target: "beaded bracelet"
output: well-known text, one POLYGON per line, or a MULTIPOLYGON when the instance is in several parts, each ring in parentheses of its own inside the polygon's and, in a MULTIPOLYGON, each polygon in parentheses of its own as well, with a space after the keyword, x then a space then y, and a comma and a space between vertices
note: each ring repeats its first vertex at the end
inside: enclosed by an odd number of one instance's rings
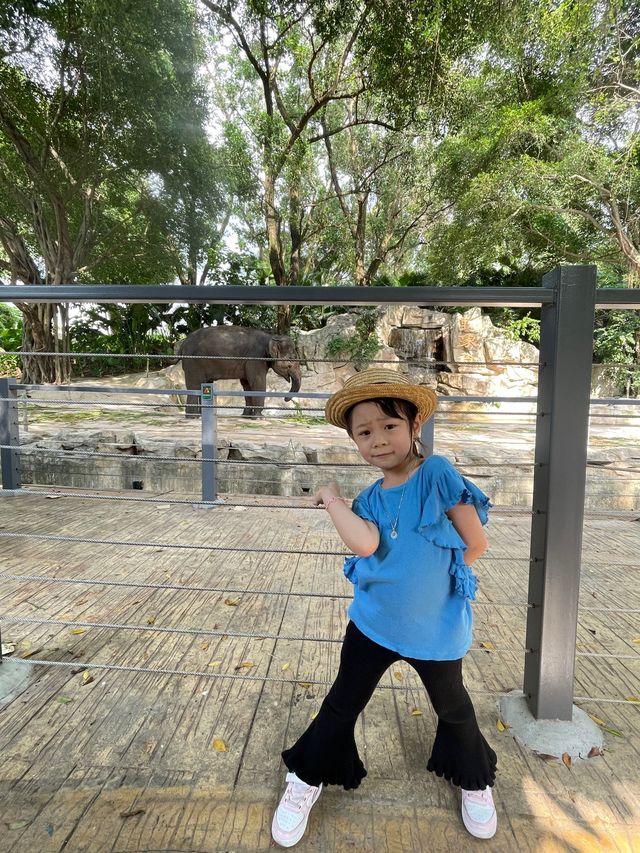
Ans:
POLYGON ((337 501, 343 501, 346 505, 346 499, 341 496, 331 496, 327 501, 323 501, 324 507, 327 511, 333 503, 337 501))

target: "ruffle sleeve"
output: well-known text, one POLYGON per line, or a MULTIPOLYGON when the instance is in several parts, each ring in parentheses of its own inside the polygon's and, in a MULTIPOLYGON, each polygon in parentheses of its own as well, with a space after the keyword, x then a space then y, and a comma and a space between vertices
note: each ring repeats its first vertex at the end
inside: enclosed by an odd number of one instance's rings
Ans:
POLYGON ((435 545, 452 551, 452 559, 449 571, 454 579, 456 594, 475 601, 477 587, 477 578, 464 561, 464 552, 467 546, 446 514, 446 512, 460 502, 474 505, 479 518, 483 525, 487 523, 490 500, 476 485, 465 478, 447 460, 442 459, 442 469, 436 473, 424 502, 419 527, 420 533, 429 541, 435 545))
POLYGON ((357 562, 361 558, 355 555, 350 557, 345 558, 344 562, 343 571, 346 578, 355 585, 357 585, 357 570, 356 572, 357 562))

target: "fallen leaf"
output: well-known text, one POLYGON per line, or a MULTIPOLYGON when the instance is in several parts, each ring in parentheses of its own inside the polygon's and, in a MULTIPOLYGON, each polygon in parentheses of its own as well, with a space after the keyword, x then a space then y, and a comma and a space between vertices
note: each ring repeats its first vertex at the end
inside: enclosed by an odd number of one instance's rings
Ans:
POLYGON ((231 598, 229 597, 225 599, 224 603, 229 606, 238 606, 241 600, 241 598, 240 597, 236 598, 231 598))
POLYGON ((226 747, 225 742, 221 739, 215 739, 212 744, 213 749, 219 752, 226 752, 226 747))
POLYGON ((31 821, 29 820, 18 820, 6 824, 9 830, 16 830, 21 829, 29 825, 31 821))
POLYGON ((308 688, 312 686, 311 682, 298 682, 299 686, 303 687, 304 688, 308 688))
POLYGON ((37 654, 43 649, 39 648, 36 648, 38 649, 31 650, 25 653, 22 657, 24 659, 32 657, 37 654))
POLYGON ((139 808, 134 810, 121 812, 120 814, 120 818, 124 819, 146 813, 146 809, 139 808))
POLYGON ((496 727, 499 732, 503 732, 511 726, 506 725, 499 717, 496 723, 496 727))
POLYGON ((83 685, 91 684, 94 680, 94 676, 88 671, 84 671, 82 677, 82 681, 83 685))
POLYGON ((558 762, 558 756, 553 755, 544 753, 536 752, 535 754, 542 760, 554 766, 561 766, 558 762))
POLYGON ((562 761, 568 769, 571 769, 572 764, 572 760, 570 755, 567 751, 562 754, 562 761))
POLYGON ((238 665, 233 668, 236 670, 246 668, 246 669, 254 667, 255 665, 252 661, 248 660, 247 661, 243 661, 238 665))
POLYGON ((146 621, 148 625, 154 625, 156 621, 156 616, 154 615, 152 615, 148 617, 146 621))
POLYGON ((71 702, 73 700, 69 697, 64 695, 61 695, 57 697, 57 702, 61 704, 67 704, 71 702))
POLYGON ((640 637, 636 638, 635 638, 631 641, 635 644, 640 644, 640 637))
POLYGON ((15 643, 1 643, 1 653, 3 656, 7 655, 11 655, 15 650, 15 643))
POLYGON ((625 737, 624 736, 619 730, 605 726, 603 726, 604 730, 612 734, 617 737, 621 738, 625 737))
POLYGON ((216 667, 220 665, 221 665, 222 661, 220 660, 214 660, 207 665, 210 667, 216 667))
POLYGON ((75 628, 69 632, 73 635, 80 635, 84 633, 85 633, 86 629, 84 628, 75 628))
POLYGON ((394 671, 394 673, 393 674, 396 679, 396 680, 401 681, 403 680, 403 675, 402 673, 398 671, 394 671))
POLYGON ((640 700, 638 697, 634 696, 627 696, 626 699, 630 702, 640 702, 640 700))
POLYGON ((602 756, 604 754, 602 749, 600 747, 594 746, 590 749, 590 750, 587 757, 590 758, 598 756, 602 756))
POLYGON ((416 707, 411 710, 410 713, 411 716, 422 716, 423 714, 422 710, 416 707))
POLYGON ((285 671, 289 669, 290 667, 290 663, 286 662, 281 668, 281 671, 285 671))
POLYGON ((317 716, 318 712, 316 711, 315 713, 311 715, 310 720, 314 720, 317 716))
POLYGON ((593 715, 589 714, 589 717, 600 726, 604 726, 605 725, 605 721, 593 715))
POLYGON ((209 649, 210 643, 211 642, 204 642, 203 644, 202 642, 201 648, 203 651, 207 651, 209 649))
POLYGON ((490 650, 494 648, 493 643, 489 642, 481 642, 480 646, 484 649, 489 650, 490 650))

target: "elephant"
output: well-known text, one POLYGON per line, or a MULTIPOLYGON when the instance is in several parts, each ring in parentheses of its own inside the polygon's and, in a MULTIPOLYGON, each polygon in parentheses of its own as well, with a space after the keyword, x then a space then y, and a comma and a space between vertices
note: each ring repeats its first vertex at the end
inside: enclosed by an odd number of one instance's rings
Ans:
MULTIPOLYGON (((254 328, 221 325, 201 328, 188 335, 180 344, 176 352, 177 360, 181 359, 187 390, 199 389, 201 384, 220 379, 239 379, 243 389, 247 392, 242 417, 261 418, 265 398, 251 396, 250 391, 266 391, 266 375, 269 368, 291 382, 290 392, 298 392, 301 385, 301 371, 294 343, 288 336, 274 334, 254 328), (209 358, 182 358, 182 356, 197 356, 209 356, 209 358)), ((185 417, 198 417, 200 413, 200 396, 188 395, 185 409, 185 417)))

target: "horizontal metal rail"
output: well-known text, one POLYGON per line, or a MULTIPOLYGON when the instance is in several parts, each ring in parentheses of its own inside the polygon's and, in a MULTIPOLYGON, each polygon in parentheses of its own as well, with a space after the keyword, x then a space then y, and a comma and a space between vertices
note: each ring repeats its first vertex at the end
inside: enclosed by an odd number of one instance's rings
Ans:
MULTIPOLYGON (((522 287, 516 288, 447 286, 367 287, 329 286, 214 286, 93 284, 89 285, 8 285, 0 289, 0 297, 6 302, 47 303, 99 303, 158 304, 185 303, 221 305, 230 304, 263 305, 334 305, 357 306, 401 305, 432 306, 481 306, 506 307, 538 306, 553 303, 554 295, 551 290, 540 287, 522 287)), ((601 288, 596 291, 596 306, 600 308, 621 309, 640 309, 640 291, 629 288, 601 288)))
MULTIPOLYGON (((0 297, 7 302, 64 303, 98 303, 159 304, 182 303, 221 305, 229 304, 262 305, 324 305, 369 306, 405 304, 418 306, 485 305, 501 307, 534 306, 553 303, 553 294, 540 287, 518 288, 484 287, 424 287, 414 286, 397 288, 331 286, 213 286, 92 284, 94 285, 11 285, 0 289, 0 297)), ((613 299, 617 308, 621 299, 616 289, 610 289, 606 299, 613 299)))

